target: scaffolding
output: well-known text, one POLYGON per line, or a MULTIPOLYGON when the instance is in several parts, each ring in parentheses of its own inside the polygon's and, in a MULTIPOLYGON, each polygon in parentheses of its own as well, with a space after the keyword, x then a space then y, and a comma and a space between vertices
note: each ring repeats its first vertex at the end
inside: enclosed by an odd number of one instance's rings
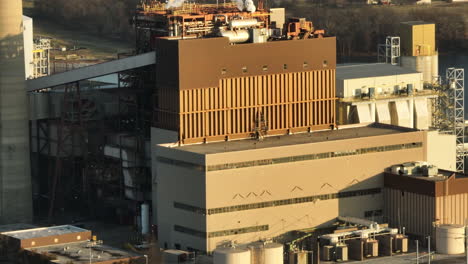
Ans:
POLYGON ((464 174, 464 157, 466 156, 464 146, 465 123, 464 116, 464 69, 460 68, 448 68, 446 71, 446 77, 447 83, 450 93, 450 100, 453 104, 453 108, 451 112, 451 118, 453 121, 453 133, 456 137, 456 171, 464 174))
POLYGON ((384 62, 393 65, 399 65, 400 63, 400 37, 392 36, 388 36, 387 35, 385 44, 379 44, 378 47, 378 61, 380 62, 384 62))
POLYGON ((50 75, 50 56, 51 42, 49 38, 40 37, 34 40, 33 61, 33 78, 36 78, 45 76, 50 75))

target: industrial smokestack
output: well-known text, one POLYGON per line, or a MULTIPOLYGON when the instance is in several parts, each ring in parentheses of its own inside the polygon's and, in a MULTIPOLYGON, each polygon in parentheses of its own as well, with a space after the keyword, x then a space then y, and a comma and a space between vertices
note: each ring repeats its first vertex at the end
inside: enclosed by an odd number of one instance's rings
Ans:
POLYGON ((32 218, 32 205, 30 159, 29 140, 28 107, 27 94, 25 88, 25 71, 23 45, 22 6, 22 0, 0 0, 0 7, 0 224, 7 223, 30 222, 32 218))

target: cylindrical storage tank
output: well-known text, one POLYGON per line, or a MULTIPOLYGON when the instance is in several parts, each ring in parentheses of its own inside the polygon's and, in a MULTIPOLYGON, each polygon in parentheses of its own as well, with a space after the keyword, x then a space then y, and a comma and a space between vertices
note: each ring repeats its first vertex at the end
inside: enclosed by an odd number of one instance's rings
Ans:
POLYGON ((28 99, 25 84, 25 66, 23 45, 22 0, 1 0, 0 5, 0 117, 1 122, 0 131, 0 176, 1 188, 0 223, 32 222, 32 196, 30 162, 29 125, 28 99))
POLYGON ((221 31, 220 34, 222 37, 226 37, 229 38, 229 42, 232 43, 241 43, 246 42, 249 40, 250 36, 248 31, 246 30, 235 30, 237 31, 231 30, 227 30, 229 31, 221 31))
POLYGON ((284 254, 283 256, 284 249, 283 245, 276 243, 269 243, 264 246, 264 263, 267 264, 283 264, 284 262, 284 254))
POLYGON ((265 255, 264 248, 264 243, 262 242, 254 242, 249 245, 248 248, 251 252, 251 264, 265 264, 265 260, 264 255, 265 255))
POLYGON ((237 20, 232 20, 229 22, 229 26, 231 29, 234 28, 246 28, 256 26, 258 22, 257 19, 235 19, 237 20))
POLYGON ((145 235, 149 234, 150 230, 150 226, 149 211, 149 204, 147 203, 143 203, 141 206, 141 231, 143 235, 145 235))
POLYGON ((214 250, 213 258, 214 262, 212 263, 217 264, 251 264, 251 254, 250 250, 246 249, 236 248, 219 248, 214 250))
POLYGON ((460 225, 441 225, 436 228, 436 251, 441 254, 461 254, 465 252, 465 227, 460 225))

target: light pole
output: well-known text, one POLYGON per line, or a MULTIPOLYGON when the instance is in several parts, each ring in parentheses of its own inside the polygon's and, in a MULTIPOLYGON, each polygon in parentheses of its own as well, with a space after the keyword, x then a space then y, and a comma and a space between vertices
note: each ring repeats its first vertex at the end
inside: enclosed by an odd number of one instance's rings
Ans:
POLYGON ((148 264, 148 255, 144 254, 146 255, 142 255, 145 257, 145 263, 148 264))
POLYGON ((430 241, 430 236, 427 237, 428 241, 428 264, 432 263, 431 262, 432 253, 431 252, 430 243, 431 239, 430 241))
POLYGON ((416 244, 416 264, 419 264, 419 241, 417 240, 415 240, 416 244))
POLYGON ((99 244, 101 244, 104 242, 101 240, 96 240, 96 239, 93 235, 93 237, 90 241, 89 239, 87 246, 88 244, 90 256, 89 257, 89 263, 92 264, 92 250, 93 246, 95 246, 99 244))

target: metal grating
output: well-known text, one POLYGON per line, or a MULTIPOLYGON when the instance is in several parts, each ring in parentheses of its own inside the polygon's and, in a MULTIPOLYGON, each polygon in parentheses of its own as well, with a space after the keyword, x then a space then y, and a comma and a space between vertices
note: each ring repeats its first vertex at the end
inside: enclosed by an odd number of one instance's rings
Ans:
POLYGON ((464 110, 464 69, 460 68, 448 68, 446 71, 446 79, 449 86, 450 94, 450 98, 454 104, 453 109, 452 115, 453 121, 453 133, 456 137, 456 171, 459 172, 464 173, 464 158, 465 154, 464 147, 464 133, 465 129, 464 110))

